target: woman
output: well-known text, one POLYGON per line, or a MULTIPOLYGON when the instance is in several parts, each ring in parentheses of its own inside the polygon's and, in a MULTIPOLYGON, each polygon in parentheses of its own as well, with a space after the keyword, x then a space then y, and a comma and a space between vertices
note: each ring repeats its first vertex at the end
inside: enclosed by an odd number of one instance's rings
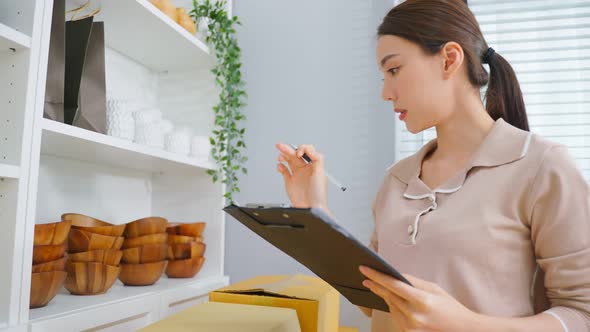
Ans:
MULTIPOLYGON (((367 278, 364 285, 387 302, 390 313, 362 308, 372 319, 373 331, 590 331, 590 218, 589 187, 564 146, 530 133, 521 91, 514 72, 505 59, 488 46, 473 15, 462 0, 409 0, 390 10, 378 30, 377 62, 384 75, 382 98, 394 102, 395 110, 410 132, 417 133, 432 127, 436 128, 437 138, 427 143, 420 151, 390 167, 373 203, 375 229, 370 246, 387 261, 405 274, 415 287, 411 287, 393 278, 364 267, 359 268, 367 278), (485 108, 480 96, 480 88, 488 84, 485 108), (489 63, 490 73, 483 67, 489 63)), ((302 145, 295 151, 280 142, 277 146, 280 152, 278 170, 283 175, 290 200, 295 207, 320 207, 328 210, 322 156, 310 145, 302 145), (314 162, 306 165, 300 158, 305 152, 314 162)))

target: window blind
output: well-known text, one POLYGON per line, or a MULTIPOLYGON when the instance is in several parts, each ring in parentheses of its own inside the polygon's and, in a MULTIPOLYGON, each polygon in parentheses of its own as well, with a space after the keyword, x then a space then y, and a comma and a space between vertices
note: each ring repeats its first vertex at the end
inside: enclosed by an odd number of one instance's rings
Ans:
MULTIPOLYGON (((508 60, 513 67, 520 82, 524 97, 531 131, 554 141, 567 145, 587 181, 590 180, 590 0, 562 0, 558 2, 551 0, 470 0, 469 5, 476 17, 488 44, 508 60)), ((437 136, 433 128, 415 135, 408 132, 404 124, 396 120, 398 137, 397 161, 414 153, 427 142, 437 136)), ((485 87, 482 91, 482 97, 485 92, 485 87)))

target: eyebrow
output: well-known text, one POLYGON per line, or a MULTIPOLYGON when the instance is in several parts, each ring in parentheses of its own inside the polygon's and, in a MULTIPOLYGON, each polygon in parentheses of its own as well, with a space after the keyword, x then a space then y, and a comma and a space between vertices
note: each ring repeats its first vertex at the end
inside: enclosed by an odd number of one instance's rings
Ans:
POLYGON ((400 54, 389 54, 382 58, 381 62, 380 60, 381 66, 382 67, 383 67, 387 61, 388 60, 391 58, 392 58, 399 55, 400 54))

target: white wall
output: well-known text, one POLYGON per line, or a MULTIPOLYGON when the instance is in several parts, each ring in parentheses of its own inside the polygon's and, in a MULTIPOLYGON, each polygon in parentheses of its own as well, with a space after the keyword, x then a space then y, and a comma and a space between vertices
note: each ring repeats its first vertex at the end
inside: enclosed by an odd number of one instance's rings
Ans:
MULTIPOLYGON (((246 142, 250 159, 247 164, 249 175, 240 177, 242 193, 235 198, 242 204, 249 202, 287 202, 281 175, 276 171, 277 155, 274 144, 280 140, 296 144, 311 143, 327 157, 326 169, 351 189, 343 193, 330 186, 329 206, 343 225, 360 239, 367 242, 373 226, 370 206, 387 166, 394 162, 394 120, 392 106, 380 100, 381 76, 377 70, 375 56, 376 28, 392 3, 384 0, 364 1, 325 1, 243 0, 234 2, 234 12, 244 24, 238 30, 239 42, 243 52, 243 72, 249 96, 248 105, 244 111, 247 116, 246 142)), ((311 273, 303 266, 265 242, 230 217, 226 224, 226 252, 225 268, 233 283, 260 274, 276 274, 311 273)), ((361 327, 363 331, 368 331, 368 319, 342 297, 341 320, 343 325, 361 327)))

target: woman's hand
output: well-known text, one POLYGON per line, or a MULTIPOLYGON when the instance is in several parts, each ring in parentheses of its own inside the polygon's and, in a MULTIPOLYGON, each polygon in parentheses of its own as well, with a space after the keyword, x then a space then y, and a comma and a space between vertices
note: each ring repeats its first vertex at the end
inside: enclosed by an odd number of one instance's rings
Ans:
POLYGON ((286 190, 293 207, 303 208, 314 207, 319 207, 327 210, 326 185, 326 179, 324 171, 324 163, 323 156, 315 150, 313 146, 309 145, 302 145, 298 147, 297 151, 293 150, 290 146, 280 143, 275 146, 280 152, 278 159, 277 169, 283 176, 286 190), (309 164, 306 164, 302 157, 304 153, 313 161, 309 164), (288 168, 284 163, 288 163, 288 168))
POLYGON ((363 285, 385 300, 389 307, 391 318, 400 331, 446 331, 453 332, 478 330, 476 324, 478 315, 466 308, 440 287, 434 284, 409 275, 404 275, 415 287, 410 286, 394 278, 364 266, 359 269, 368 279, 364 281, 363 285))

